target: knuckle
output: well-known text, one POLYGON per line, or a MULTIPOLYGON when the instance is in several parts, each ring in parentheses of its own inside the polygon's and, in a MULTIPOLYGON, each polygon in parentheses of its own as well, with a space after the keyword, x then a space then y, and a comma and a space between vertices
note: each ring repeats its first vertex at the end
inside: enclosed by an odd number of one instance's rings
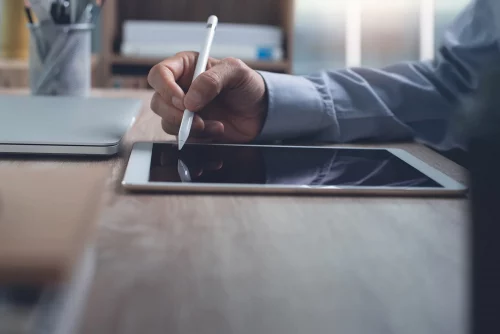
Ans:
POLYGON ((161 124, 163 131, 171 135, 177 135, 178 133, 179 127, 172 124, 167 121, 168 120, 162 119, 161 124))
POLYGON ((221 61, 221 60, 211 57, 208 58, 207 69, 211 69, 212 68, 216 65, 222 62, 221 61))
POLYGON ((159 64, 157 64, 153 66, 149 72, 148 75, 147 79, 149 84, 153 86, 154 82, 154 77, 158 74, 159 70, 159 64))
MULTIPOLYGON (((168 124, 175 126, 180 126, 180 120, 176 115, 175 113, 169 112, 168 112, 165 119, 168 124)), ((170 108, 169 109, 170 111, 170 108)))
POLYGON ((160 100, 158 94, 159 93, 154 93, 154 94, 151 100, 150 105, 151 110, 155 111, 159 111, 158 110, 160 106, 160 100))
POLYGON ((199 53, 194 51, 182 51, 175 54, 175 56, 171 58, 173 58, 181 61, 184 67, 188 65, 187 64, 193 63, 193 59, 195 60, 195 62, 199 55, 199 53))
POLYGON ((225 58, 224 61, 226 64, 234 68, 243 68, 245 67, 245 63, 241 60, 237 58, 231 57, 227 57, 229 58, 225 58))
POLYGON ((225 64, 228 68, 228 70, 231 74, 231 76, 236 77, 242 78, 247 76, 248 73, 250 68, 241 60, 236 58, 226 58, 225 60, 225 64))
POLYGON ((159 94, 164 97, 168 97, 169 92, 168 88, 167 83, 169 79, 167 74, 165 73, 164 68, 161 64, 157 64, 149 72, 147 80, 149 84, 159 94))
POLYGON ((169 125, 168 124, 165 120, 162 120, 161 122, 161 126, 164 132, 168 133, 169 134, 173 134, 171 130, 169 125))
POLYGON ((220 93, 222 84, 221 79, 219 75, 216 71, 211 71, 209 72, 205 72, 203 76, 201 77, 203 81, 203 85, 216 92, 216 93, 220 93))
POLYGON ((182 57, 191 56, 193 54, 197 55, 198 53, 199 52, 191 51, 183 51, 176 53, 175 56, 182 57))

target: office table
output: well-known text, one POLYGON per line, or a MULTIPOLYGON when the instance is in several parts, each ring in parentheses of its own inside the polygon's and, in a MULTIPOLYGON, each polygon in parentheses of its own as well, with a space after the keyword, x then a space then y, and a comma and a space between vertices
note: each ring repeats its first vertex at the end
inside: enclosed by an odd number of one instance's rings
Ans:
MULTIPOLYGON (((0 161, 0 166, 17 165, 20 174, 27 169, 46 167, 64 169, 67 164, 81 164, 82 172, 93 172, 89 165, 106 165, 109 169, 102 205, 96 223, 96 272, 81 326, 81 333, 103 334, 120 333, 213 333, 224 334, 287 333, 341 333, 400 334, 465 333, 467 316, 467 230, 468 214, 467 199, 259 196, 129 194, 123 191, 120 185, 132 143, 136 141, 173 139, 161 131, 159 118, 149 110, 150 91, 94 91, 97 96, 136 96, 145 100, 142 113, 127 136, 122 155, 109 160, 82 163, 45 159, 39 163, 32 159, 0 161)), ((426 148, 416 144, 390 145, 404 148, 455 179, 465 182, 465 173, 462 168, 426 148)))

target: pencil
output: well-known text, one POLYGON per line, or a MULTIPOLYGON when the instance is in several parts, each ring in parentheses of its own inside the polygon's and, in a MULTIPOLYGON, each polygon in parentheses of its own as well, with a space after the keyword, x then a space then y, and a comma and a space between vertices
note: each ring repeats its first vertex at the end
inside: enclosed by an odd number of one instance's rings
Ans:
POLYGON ((29 0, 24 0, 24 6, 26 17, 31 27, 30 29, 33 35, 38 57, 42 63, 45 59, 45 46, 43 42, 43 38, 40 35, 37 27, 34 26, 34 21, 32 12, 32 8, 31 4, 29 0))
POLYGON ((78 10, 77 6, 77 1, 75 0, 71 0, 69 1, 70 7, 70 24, 75 24, 77 19, 77 10, 78 10))
POLYGON ((29 1, 28 0, 24 0, 24 8, 27 19, 29 23, 33 25, 34 23, 31 7, 31 5, 29 1))
POLYGON ((105 0, 95 0, 94 5, 92 12, 92 18, 91 22, 94 24, 96 24, 103 6, 104 6, 105 2, 105 0))

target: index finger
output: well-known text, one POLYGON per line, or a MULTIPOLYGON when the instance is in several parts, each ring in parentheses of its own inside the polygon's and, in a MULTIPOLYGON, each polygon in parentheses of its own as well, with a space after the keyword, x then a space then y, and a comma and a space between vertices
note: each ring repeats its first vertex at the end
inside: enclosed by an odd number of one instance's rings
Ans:
POLYGON ((195 52, 191 53, 186 52, 184 53, 180 53, 164 60, 152 68, 148 76, 148 81, 154 90, 160 94, 165 99, 167 99, 173 95, 183 100, 185 94, 183 90, 177 82, 183 80, 187 73, 194 71, 196 56, 195 52))

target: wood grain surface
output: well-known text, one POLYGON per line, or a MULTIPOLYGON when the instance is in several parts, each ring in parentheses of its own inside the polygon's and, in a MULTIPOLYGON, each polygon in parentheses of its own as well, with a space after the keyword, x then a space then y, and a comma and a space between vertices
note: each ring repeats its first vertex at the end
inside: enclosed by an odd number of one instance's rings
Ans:
POLYGON ((100 203, 100 199, 107 170, 104 166, 97 164, 87 166, 79 164, 66 164, 63 168, 39 166, 32 168, 28 166, 10 166, 0 161, 0 283, 11 284, 27 283, 36 285, 66 282, 71 277, 75 262, 79 259, 88 239, 91 235, 100 203))
MULTIPOLYGON (((99 95, 141 96, 145 102, 142 114, 128 135, 122 156, 111 160, 91 163, 109 167, 103 206, 99 216, 97 239, 97 272, 80 333, 106 334, 119 333, 190 333, 247 334, 264 333, 417 334, 466 333, 467 205, 466 199, 377 198, 181 195, 138 195, 125 193, 119 185, 133 141, 171 139, 161 131, 159 120, 149 109, 150 92, 95 92, 99 95)), ((459 181, 464 181, 465 173, 460 167, 418 144, 391 145, 404 148, 459 181)), ((66 161, 1 161, 25 168, 48 166, 64 170, 66 161)), ((81 171, 85 172, 89 166, 82 162, 81 171)))

